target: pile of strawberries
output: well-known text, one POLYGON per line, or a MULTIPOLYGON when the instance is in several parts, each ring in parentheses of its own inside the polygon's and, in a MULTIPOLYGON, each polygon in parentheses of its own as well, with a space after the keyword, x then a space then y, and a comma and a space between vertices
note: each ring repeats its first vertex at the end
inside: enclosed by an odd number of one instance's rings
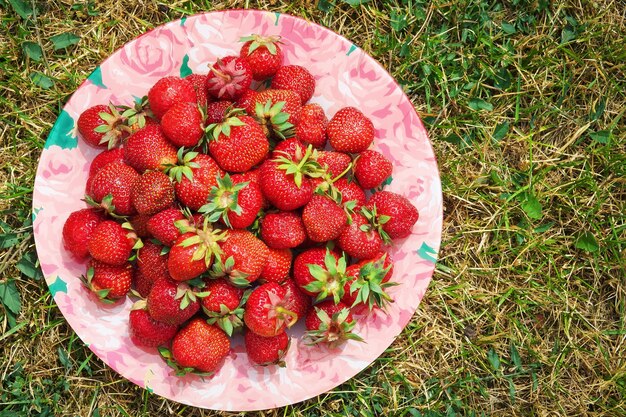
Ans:
POLYGON ((320 105, 309 102, 315 90, 315 78, 304 66, 284 65, 279 38, 254 35, 244 38, 239 56, 227 56, 210 65, 208 74, 161 78, 134 107, 111 104, 93 106, 80 115, 77 128, 84 142, 104 149, 90 164, 85 200, 91 206, 71 214, 63 226, 64 247, 78 259, 88 261, 83 282, 101 302, 113 303, 130 296, 136 300, 129 317, 129 335, 136 345, 156 348, 177 373, 213 374, 230 352, 230 335, 241 329, 251 364, 281 364, 290 342, 286 330, 299 320, 305 320, 307 342, 328 344, 332 349, 348 339, 361 340, 353 331, 357 318, 392 301, 386 290, 391 284, 393 261, 385 251, 393 239, 408 237, 419 213, 405 197, 381 189, 392 172, 392 164, 383 154, 370 149, 376 132, 370 119, 353 106, 340 109, 329 121, 320 105))

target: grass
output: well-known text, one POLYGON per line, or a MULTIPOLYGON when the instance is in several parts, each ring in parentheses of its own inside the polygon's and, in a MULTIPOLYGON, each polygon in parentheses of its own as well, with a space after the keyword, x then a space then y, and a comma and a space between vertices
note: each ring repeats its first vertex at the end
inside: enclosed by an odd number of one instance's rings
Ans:
POLYGON ((381 62, 404 87, 427 126, 438 157, 444 193, 444 234, 436 272, 424 302, 399 339, 374 363, 355 378, 324 395, 296 405, 257 414, 271 416, 347 415, 380 416, 626 416, 626 361, 624 356, 626 295, 626 134, 625 127, 626 25, 623 1, 578 2, 537 0, 373 1, 351 6, 342 1, 192 1, 152 2, 0 0, 0 283, 0 416, 76 416, 227 415, 191 408, 157 397, 120 378, 98 359, 77 338, 55 306, 37 268, 30 219, 32 187, 39 154, 56 117, 66 100, 95 66, 123 44, 152 27, 185 15, 229 7, 254 7, 294 14, 315 21, 349 38, 381 62), (51 38, 69 32, 78 36, 51 38))

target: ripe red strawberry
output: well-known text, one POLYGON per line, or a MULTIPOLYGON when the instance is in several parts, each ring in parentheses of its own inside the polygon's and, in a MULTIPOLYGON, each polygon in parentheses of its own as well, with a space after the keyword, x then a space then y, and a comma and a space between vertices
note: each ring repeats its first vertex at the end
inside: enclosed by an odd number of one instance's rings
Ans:
POLYGON ((130 289, 133 276, 133 267, 127 262, 121 265, 110 265, 91 258, 87 265, 87 272, 86 277, 81 277, 85 286, 93 292, 102 301, 108 303, 126 296, 130 289))
POLYGON ((283 139, 291 137, 295 135, 293 127, 298 124, 302 103, 299 95, 293 91, 285 90, 267 89, 257 94, 255 98, 254 105, 248 110, 253 110, 254 116, 263 127, 265 134, 269 137, 283 139))
POLYGON ((148 231, 147 224, 152 215, 144 214, 136 214, 131 217, 129 221, 133 229, 138 237, 143 238, 151 238, 152 236, 150 232, 148 231))
POLYGON ((254 80, 261 81, 273 76, 282 64, 283 58, 283 54, 280 46, 281 42, 279 36, 271 36, 265 37, 253 34, 253 35, 241 38, 240 41, 245 42, 242 46, 240 52, 240 57, 245 58, 251 68, 254 80))
POLYGON ((389 191, 381 191, 372 195, 367 204, 367 207, 373 214, 376 218, 377 223, 381 226, 383 231, 392 239, 397 239, 409 236, 412 228, 419 218, 419 214, 417 210, 406 197, 389 191))
POLYGON ((293 279, 288 279, 281 285, 286 291, 286 301, 285 308, 295 313, 298 319, 299 320, 305 317, 311 305, 311 297, 302 291, 293 279))
POLYGON ((137 293, 142 297, 147 297, 150 292, 154 282, 140 270, 135 270, 135 273, 133 275, 133 279, 132 286, 137 293))
POLYGON ((168 278, 159 280, 155 282, 146 300, 148 312, 152 318, 160 322, 173 325, 180 325, 186 321, 199 311, 200 305, 195 292, 185 283, 178 283, 168 278))
POLYGON ((317 154, 317 161, 320 166, 326 170, 330 176, 333 179, 338 177, 345 173, 349 168, 352 161, 349 155, 341 152, 327 151, 319 151, 317 154))
POLYGON ((335 187, 341 194, 342 198, 341 200, 344 205, 350 201, 355 201, 354 210, 358 210, 362 206, 366 204, 366 195, 364 191, 356 182, 350 181, 344 178, 342 178, 333 183, 335 187))
POLYGON ((266 283, 254 289, 250 294, 245 306, 244 321, 249 330, 261 336, 268 337, 275 336, 284 331, 286 327, 293 325, 297 319, 294 313, 285 308, 286 298, 286 289, 275 283, 266 283))
POLYGON ((352 223, 345 228, 339 237, 337 241, 338 246, 350 256, 359 259, 369 259, 374 257, 381 249, 383 241, 378 231, 374 228, 363 214, 357 212, 352 215, 352 223))
POLYGON ((352 332, 356 323, 348 307, 342 303, 335 304, 332 300, 328 300, 315 305, 313 309, 309 311, 305 320, 305 324, 307 331, 305 335, 309 340, 311 344, 325 343, 332 349, 338 347, 347 340, 352 340, 363 341, 363 338, 352 332))
POLYGON ((305 207, 302 214, 302 218, 308 237, 315 242, 325 242, 333 240, 339 237, 344 228, 347 226, 348 220, 347 214, 341 206, 327 196, 318 195, 314 195, 305 207))
POLYGON ((370 189, 379 187, 392 174, 393 166, 391 162, 385 156, 378 152, 373 150, 365 150, 359 155, 354 164, 354 174, 361 187, 365 189, 370 189))
POLYGON ((245 180, 245 176, 235 173, 232 177, 227 174, 222 178, 217 179, 218 184, 211 189, 208 199, 208 203, 198 210, 208 216, 209 222, 215 222, 221 219, 229 228, 242 229, 249 227, 254 223, 259 212, 263 205, 263 197, 259 185, 245 180))
POLYGON ((104 220, 99 223, 93 231, 87 245, 90 255, 97 260, 112 265, 122 265, 126 264, 137 239, 135 233, 125 229, 119 224, 114 221, 108 220, 104 220))
POLYGON ((87 244, 98 224, 105 219, 102 212, 93 208, 86 208, 74 212, 70 214, 64 224, 62 232, 64 248, 70 252, 75 257, 79 260, 85 260, 89 255, 87 244))
POLYGON ((391 270, 393 265, 383 266, 387 263, 385 258, 378 258, 380 259, 363 261, 348 267, 346 273, 349 278, 344 287, 344 295, 341 301, 352 308, 362 306, 366 306, 370 311, 375 307, 383 308, 389 303, 393 301, 390 296, 386 293, 385 289, 396 284, 384 280, 391 270))
POLYGON ((328 124, 326 134, 331 145, 336 151, 350 153, 358 153, 364 151, 370 146, 374 139, 375 131, 371 120, 364 115, 357 109, 353 107, 346 107, 339 110, 331 119, 328 124))
POLYGON ((107 212, 114 212, 119 215, 131 215, 136 212, 131 199, 131 191, 132 185, 139 175, 133 168, 122 162, 114 162, 105 166, 96 173, 90 182, 87 194, 94 202, 99 203, 107 212), (110 194, 112 198, 105 198, 110 194))
POLYGON ((269 248, 279 249, 294 248, 303 243, 306 238, 306 232, 300 216, 294 212, 280 212, 276 213, 267 213, 261 221, 261 230, 260 234, 262 239, 269 248))
POLYGON ((221 250, 218 244, 225 238, 225 233, 218 229, 214 229, 205 221, 204 229, 195 229, 195 232, 188 232, 180 236, 171 248, 169 253, 168 262, 168 270, 172 278, 177 281, 184 281, 193 279, 208 270, 213 263, 213 258, 215 254, 220 254, 221 250))
POLYGON ((209 324, 203 319, 197 318, 192 320, 176 334, 172 342, 171 354, 161 349, 161 354, 165 356, 169 364, 177 370, 177 375, 183 375, 189 372, 199 373, 203 375, 211 374, 219 369, 230 350, 230 339, 222 330, 215 326, 209 324))
POLYGON ((121 128, 123 119, 115 107, 112 104, 108 105, 95 105, 82 112, 77 122, 77 128, 79 133, 85 142, 94 147, 105 148, 111 149, 119 145, 122 139, 124 132, 121 128))
POLYGON ((197 103, 179 102, 172 105, 164 115, 161 120, 161 127, 164 134, 175 147, 193 147, 197 145, 204 134, 204 117, 199 108, 197 103))
POLYGON ((283 359, 286 354, 290 344, 290 340, 288 336, 284 331, 273 337, 266 337, 260 336, 250 331, 245 332, 244 340, 248 359, 254 364, 263 366, 274 365, 285 366, 283 359))
POLYGON ((278 249, 268 248, 268 257, 264 268, 259 278, 263 282, 275 282, 280 284, 289 278, 289 273, 291 268, 293 256, 290 249, 278 249))
POLYGON ((224 172, 211 156, 196 152, 188 152, 184 155, 179 150, 179 166, 169 169, 169 173, 175 181, 174 185, 178 201, 192 210, 199 210, 206 202, 212 188, 218 184, 217 179, 223 176, 224 172))
POLYGON ((161 128, 159 125, 146 125, 145 127, 138 130, 129 137, 124 147, 124 159, 126 163, 140 172, 147 170, 159 170, 163 171, 177 162, 177 150, 165 137, 161 128))
POLYGON ((220 101, 216 101, 208 104, 206 110, 206 116, 205 123, 207 126, 214 123, 222 123, 231 109, 234 108, 232 101, 222 100, 220 101))
POLYGON ((297 256, 294 261, 294 265, 293 278, 303 292, 311 296, 315 296, 319 300, 332 296, 338 303, 343 295, 345 283, 347 279, 346 274, 346 259, 332 251, 324 247, 308 249, 297 256))
POLYGON ((303 144, 305 143, 294 137, 283 140, 277 144, 271 154, 270 159, 274 160, 281 157, 284 157, 291 160, 296 163, 301 162, 305 155, 307 147, 303 144))
POLYGON ((206 82, 207 76, 203 74, 191 74, 183 78, 189 80, 192 84, 197 98, 197 102, 198 106, 202 107, 206 107, 211 100, 208 94, 206 87, 206 82))
POLYGON ((152 216, 147 223, 147 228, 151 235, 162 243, 167 246, 173 246, 176 240, 181 234, 174 222, 185 220, 185 217, 179 209, 175 208, 168 208, 152 216))
POLYGON ((129 334, 132 341, 136 346, 151 347, 157 347, 167 344, 175 335, 178 329, 177 325, 166 324, 155 320, 151 317, 146 308, 146 302, 142 300, 136 303, 132 308, 129 315, 129 334))
POLYGON ((207 76, 207 82, 206 84, 208 93, 213 97, 220 100, 228 100, 233 101, 239 98, 250 86, 252 79, 252 69, 246 60, 242 58, 234 56, 228 56, 218 60, 211 68, 207 76))
POLYGON ((326 130, 328 120, 321 106, 314 103, 310 103, 302 106, 299 121, 296 127, 295 133, 297 138, 303 142, 309 144, 318 149, 323 149, 327 143, 326 130))
POLYGON ((271 87, 274 89, 281 89, 293 91, 299 95, 302 103, 306 103, 313 95, 315 88, 315 79, 307 69, 301 66, 295 65, 287 65, 279 68, 272 80, 271 87))
POLYGON ((268 248, 264 243, 250 232, 246 230, 239 230, 235 229, 228 232, 225 239, 220 242, 221 252, 220 256, 221 261, 215 263, 211 274, 218 277, 225 276, 235 285, 243 287, 257 280, 264 268, 267 261, 268 253, 268 248))
POLYGON ((242 305, 243 290, 232 285, 223 279, 206 280, 206 285, 203 289, 203 293, 208 294, 201 299, 201 305, 204 312, 209 318, 207 323, 215 324, 231 336, 234 330, 243 326, 243 314, 244 310, 242 305))
POLYGON ((269 149, 269 143, 262 130, 255 120, 248 116, 241 115, 229 117, 222 123, 209 126, 210 133, 209 140, 209 152, 216 161, 220 167, 226 171, 237 172, 243 172, 247 171, 264 160, 268 153, 269 149))
POLYGON ((174 187, 169 177, 162 172, 158 171, 146 171, 134 180, 131 190, 131 202, 139 214, 144 214, 151 215, 170 207, 174 202, 175 198, 174 187))
POLYGON ((143 246, 137 251, 137 273, 135 277, 135 284, 136 288, 141 295, 146 297, 154 283, 160 279, 168 278, 169 274, 167 266, 168 254, 163 252, 163 246, 154 243, 150 241, 146 241, 143 246))
MULTIPOLYGON (((277 208, 284 211, 290 211, 301 207, 307 204, 313 195, 313 188, 310 179, 302 174, 301 172, 289 173, 287 168, 281 168, 282 163, 271 160, 267 160, 261 167, 260 182, 260 187, 263 194, 268 201, 277 208)), ((291 165, 299 166, 297 164, 286 164, 291 165)))
POLYGON ((182 102, 197 103, 197 97, 193 82, 187 78, 183 79, 175 76, 169 76, 161 79, 155 83, 149 91, 147 96, 150 108, 155 116, 160 120, 171 106, 178 102, 182 102))
POLYGON ((93 177, 100 169, 112 162, 123 162, 123 148, 119 147, 113 149, 101 151, 92 161, 90 165, 89 172, 89 177, 93 177))
POLYGON ((249 115, 255 115, 255 101, 258 94, 257 90, 248 89, 239 97, 235 103, 235 107, 243 109, 249 115))

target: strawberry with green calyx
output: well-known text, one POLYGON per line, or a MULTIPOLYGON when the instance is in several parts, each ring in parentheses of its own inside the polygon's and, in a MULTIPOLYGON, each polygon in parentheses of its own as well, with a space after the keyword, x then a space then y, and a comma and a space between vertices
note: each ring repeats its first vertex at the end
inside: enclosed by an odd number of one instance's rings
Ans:
POLYGON ((124 120, 123 116, 119 112, 114 104, 107 105, 97 105, 90 108, 81 113, 77 122, 77 129, 84 141, 90 145, 95 147, 111 149, 117 147, 121 142, 125 134, 122 124, 124 120))
POLYGON ((251 226, 254 222, 263 204, 263 196, 259 187, 256 183, 249 183, 242 175, 236 174, 231 177, 227 174, 223 177, 217 179, 217 185, 211 189, 208 199, 208 203, 201 207, 198 211, 207 216, 210 222, 214 223, 221 219, 227 227, 237 229, 243 229, 251 226))
POLYGON ((365 192, 356 182, 347 180, 346 178, 341 178, 333 182, 334 187, 341 195, 341 200, 344 205, 350 201, 354 202, 353 206, 353 210, 358 210, 365 205, 367 200, 365 192))
POLYGON ((263 128, 263 130, 267 137, 275 139, 283 139, 295 136, 294 126, 298 125, 302 103, 298 94, 292 91, 284 90, 268 89, 257 94, 254 100, 254 107, 250 106, 257 121, 263 128))
POLYGON ((321 344, 325 344, 332 349, 339 347, 348 340, 364 341, 362 338, 353 332, 356 322, 352 316, 349 307, 342 303, 335 304, 332 300, 327 300, 316 305, 309 312, 305 320, 305 324, 307 331, 305 335, 310 345, 321 344))
POLYGON ((371 189, 380 187, 392 174, 393 166, 390 160, 389 160, 379 152, 372 150, 365 150, 359 154, 354 163, 354 175, 360 186, 364 189, 371 189))
POLYGON ((95 259, 110 265, 116 265, 120 266, 126 264, 130 256, 133 249, 138 249, 142 244, 140 238, 139 240, 128 222, 124 226, 112 220, 104 220, 99 223, 93 231, 87 243, 89 254, 95 259))
POLYGON ((179 102, 171 106, 161 119, 161 127, 168 140, 177 147, 194 147, 199 143, 204 134, 204 123, 205 117, 204 110, 199 107, 197 103, 179 102))
POLYGON ((279 36, 264 36, 254 34, 240 38, 240 42, 244 42, 240 51, 240 57, 245 58, 251 68, 254 80, 259 81, 272 77, 281 66, 283 59, 283 54, 280 45, 282 43, 279 36))
MULTIPOLYGON (((391 218, 391 216, 379 213, 375 203, 371 203, 371 198, 367 205, 361 207, 361 212, 365 217, 368 221, 372 229, 377 231, 381 238, 384 244, 388 245, 391 244, 391 238, 385 230, 385 225, 391 218)), ((367 227, 361 227, 362 231, 366 231, 367 227)))
POLYGON ((330 178, 335 179, 341 178, 349 172, 352 167, 352 160, 348 154, 340 152, 322 150, 317 152, 316 157, 317 162, 328 174, 330 178))
POLYGON ((146 171, 134 180, 131 189, 131 202, 139 214, 143 214, 152 215, 169 207, 174 203, 175 197, 174 186, 168 176, 160 171, 146 171))
POLYGON ((177 325, 168 324, 157 321, 152 318, 147 310, 147 304, 145 300, 138 300, 131 308, 129 315, 129 335, 132 342, 137 346, 150 347, 157 347, 167 344, 175 335, 178 329, 177 325))
POLYGON ((244 321, 249 330, 261 336, 268 337, 273 337, 284 331, 286 327, 291 327, 297 320, 297 315, 286 308, 286 289, 275 283, 267 283, 259 286, 252 291, 246 303, 244 317, 244 321))
POLYGON ((263 282, 275 282, 280 284, 289 278, 289 273, 292 265, 293 255, 290 249, 278 249, 268 248, 268 256, 266 264, 259 278, 263 282))
POLYGON ((169 366, 173 368, 177 376, 181 376, 191 373, 202 376, 209 376, 216 372, 223 363, 230 351, 230 340, 224 331, 200 318, 195 318, 178 331, 172 340, 171 351, 163 347, 159 348, 159 352, 169 366))
POLYGON ((183 205, 192 210, 199 210, 207 201, 211 188, 217 185, 218 178, 222 177, 225 173, 219 166, 214 159, 207 155, 196 152, 184 152, 184 150, 179 150, 179 165, 169 169, 169 174, 174 180, 174 184, 177 200, 183 205))
POLYGON ((125 216, 135 214, 136 210, 132 203, 131 196, 131 191, 133 183, 139 176, 136 170, 123 162, 112 162, 102 168, 90 179, 86 193, 85 201, 94 207, 100 205, 107 213, 115 213, 121 216, 125 216))
POLYGON ((287 212, 267 213, 261 220, 260 236, 268 247, 276 249, 283 249, 294 248, 303 243, 306 239, 306 232, 301 217, 295 212, 287 212))
POLYGON ((386 255, 374 261, 363 262, 347 267, 347 274, 350 278, 346 283, 344 289, 344 295, 341 301, 352 308, 362 305, 367 307, 370 311, 375 307, 384 308, 389 303, 393 301, 391 297, 386 293, 385 289, 399 284, 393 282, 385 281, 385 279, 393 265, 384 266, 386 262, 386 255))
POLYGON ((123 111, 122 116, 124 119, 124 127, 126 131, 131 134, 144 127, 148 124, 156 122, 154 119, 154 115, 150 109, 148 103, 148 97, 145 96, 140 99, 135 101, 134 105, 132 107, 128 106, 119 106, 122 111, 123 111))
POLYGON ((110 265, 91 258, 87 265, 87 270, 85 275, 80 277, 83 285, 95 294, 101 302, 111 304, 126 296, 130 290, 133 277, 133 269, 130 263, 127 262, 121 265, 110 265))
POLYGON ((234 330, 243 327, 243 321, 244 306, 247 299, 248 293, 230 284, 225 279, 218 279, 216 280, 207 280, 206 285, 203 290, 207 295, 201 299, 201 305, 204 312, 208 317, 207 323, 217 325, 231 337, 234 330))
POLYGON ((285 367, 284 358, 290 346, 290 338, 284 331, 275 336, 269 337, 264 337, 250 331, 246 331, 244 338, 245 346, 249 361, 257 365, 264 366, 277 365, 281 367, 285 367))
POLYGON ((271 87, 273 89, 293 91, 298 94, 303 104, 310 100, 313 95, 315 88, 315 79, 311 73, 304 67, 297 65, 286 65, 279 68, 272 80, 271 87))
POLYGON ((85 208, 71 213, 65 221, 62 232, 64 248, 70 252, 75 257, 79 260, 85 260, 89 255, 87 244, 98 224, 106 219, 103 212, 94 208, 85 208))
POLYGON ((375 225, 379 228, 382 237, 386 235, 391 239, 397 239, 404 238, 410 235, 412 228, 419 218, 419 212, 407 198, 401 195, 387 191, 380 191, 371 196, 367 204, 367 209, 376 220, 375 225))
POLYGON ((147 170, 159 170, 164 171, 177 162, 177 150, 170 141, 166 138, 160 125, 156 124, 149 124, 139 129, 128 138, 124 147, 124 159, 126 163, 134 168, 141 173, 147 170))
MULTIPOLYGON (((229 114, 231 115, 235 108, 233 102, 224 100, 213 102, 208 104, 206 108, 206 117, 205 121, 206 125, 222 123, 229 114)), ((237 111, 238 115, 240 113, 237 111)))
POLYGON ((178 238, 181 234, 175 223, 178 221, 186 221, 185 215, 177 208, 168 208, 151 216, 146 225, 148 230, 152 236, 160 242, 169 247, 173 246, 178 238))
POLYGON ((357 109, 353 107, 346 107, 341 109, 332 117, 327 126, 326 133, 331 146, 338 152, 353 153, 359 153, 364 151, 372 144, 375 134, 375 130, 372 121, 357 109))
POLYGON ((206 82, 207 90, 210 96, 220 100, 228 100, 233 101, 240 97, 250 86, 252 79, 252 69, 245 59, 235 56, 228 56, 218 60, 215 64, 209 66, 209 71, 206 82))
POLYGON ((355 212, 352 216, 352 221, 342 232, 336 242, 343 251, 350 256, 357 259, 368 259, 373 258, 376 254, 380 252, 383 242, 381 236, 378 231, 361 212, 355 212))
POLYGON ((168 260, 168 270, 172 278, 177 281, 184 281, 192 279, 207 271, 213 263, 214 256, 223 254, 219 243, 227 238, 227 232, 215 229, 209 224, 208 219, 205 218, 203 228, 195 228, 195 232, 186 232, 180 236, 170 250, 168 260))
POLYGON ((234 285, 240 287, 246 287, 258 279, 264 268, 267 261, 268 253, 268 248, 264 243, 250 232, 246 230, 239 230, 235 229, 227 232, 224 240, 220 242, 220 246, 221 250, 214 263, 211 273, 212 277, 225 277, 234 285))
POLYGON ((347 280, 346 271, 347 264, 345 256, 340 256, 326 248, 313 248, 305 251, 298 255, 294 261, 294 269, 293 276, 295 281, 306 294, 316 297, 316 300, 322 300, 330 296, 337 304, 344 295, 344 286, 347 280))
POLYGON ((333 240, 339 237, 341 233, 348 223, 348 215, 341 204, 326 196, 318 195, 314 195, 304 208, 302 214, 302 218, 308 237, 315 242, 325 242, 333 240))
POLYGON ((197 103, 197 97, 193 83, 189 79, 185 79, 175 76, 169 76, 160 79, 152 86, 147 95, 150 108, 156 118, 160 120, 171 106, 178 102, 184 102, 197 103))
POLYGON ((286 290, 286 300, 285 308, 294 313, 299 320, 305 317, 311 306, 311 297, 302 291, 294 279, 289 278, 280 285, 286 290))
POLYGON ((195 291, 186 283, 177 282, 169 278, 165 278, 155 282, 146 299, 148 312, 153 319, 167 324, 178 325, 182 324, 198 312, 200 308, 199 297, 204 294, 195 291))
POLYGON ((263 161, 267 155, 269 150, 269 143, 260 126, 251 117, 243 115, 235 116, 232 115, 225 118, 224 122, 210 125, 206 128, 208 135, 208 151, 220 167, 226 171, 235 172, 244 172, 248 171, 253 167, 263 161))

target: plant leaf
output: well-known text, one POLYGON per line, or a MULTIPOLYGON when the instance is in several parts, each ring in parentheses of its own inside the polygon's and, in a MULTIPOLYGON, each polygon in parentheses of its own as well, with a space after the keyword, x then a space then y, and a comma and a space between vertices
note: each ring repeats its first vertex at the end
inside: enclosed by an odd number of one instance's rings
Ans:
POLYGON ((58 50, 68 48, 68 47, 76 44, 80 41, 80 37, 70 32, 57 35, 51 37, 50 40, 53 44, 54 50, 58 50))
POLYGON ((595 252, 599 249, 599 245, 595 237, 592 233, 588 232, 582 232, 578 237, 575 244, 576 248, 589 252, 595 252))
POLYGON ((522 201, 521 206, 524 211, 530 218, 538 220, 542 218, 542 206, 535 196, 531 194, 526 194, 525 199, 522 201))
POLYGON ((25 54, 31 59, 35 61, 40 62, 43 56, 43 52, 41 47, 38 43, 29 41, 22 42, 22 48, 25 54))
POLYGON ((15 315, 18 315, 21 309, 20 295, 17 289, 13 280, 10 280, 6 282, 0 282, 0 302, 11 312, 15 315))
POLYGON ((34 84, 44 89, 49 89, 54 85, 54 81, 50 78, 42 73, 38 72, 33 72, 29 74, 29 78, 31 79, 34 84))

